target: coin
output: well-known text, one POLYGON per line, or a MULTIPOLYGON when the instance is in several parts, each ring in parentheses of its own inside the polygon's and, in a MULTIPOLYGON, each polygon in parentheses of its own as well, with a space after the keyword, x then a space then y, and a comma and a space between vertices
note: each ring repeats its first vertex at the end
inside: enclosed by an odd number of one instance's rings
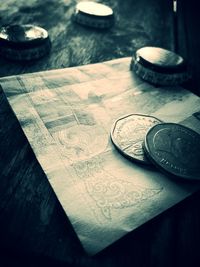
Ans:
POLYGON ((0 28, 0 53, 3 57, 14 60, 28 60, 37 59, 43 56, 49 52, 51 46, 49 37, 48 32, 44 29, 34 25, 27 24, 23 25, 12 25, 4 26, 0 28))
POLYGON ((113 25, 114 19, 113 10, 108 6, 103 4, 90 1, 82 1, 77 4, 75 10, 73 17, 74 21, 82 25, 87 26, 94 28, 101 29, 105 29, 110 27, 113 25))
POLYGON ((144 154, 142 144, 145 138, 147 132, 152 126, 161 122, 160 120, 152 116, 140 114, 130 114, 116 120, 111 130, 111 139, 113 143, 120 153, 124 156, 132 160, 142 163, 147 164, 151 164, 144 154))
POLYGON ((132 58, 131 65, 131 69, 139 76, 143 79, 153 84, 160 85, 175 85, 180 84, 188 80, 190 76, 187 70, 187 66, 185 60, 178 54, 163 48, 157 47, 143 47, 138 49, 135 54, 132 58))
POLYGON ((200 179, 200 135, 196 132, 191 129, 179 124, 173 123, 162 123, 152 127, 148 132, 145 139, 144 146, 144 150, 149 159, 161 170, 169 174, 188 179, 200 179))

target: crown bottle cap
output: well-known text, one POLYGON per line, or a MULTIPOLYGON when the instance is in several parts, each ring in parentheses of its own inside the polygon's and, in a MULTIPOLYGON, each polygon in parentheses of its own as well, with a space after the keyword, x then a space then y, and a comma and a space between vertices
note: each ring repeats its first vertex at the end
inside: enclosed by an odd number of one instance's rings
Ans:
POLYGON ((82 1, 76 5, 75 12, 73 17, 76 22, 82 25, 100 29, 103 29, 111 27, 113 25, 114 19, 113 11, 109 6, 102 4, 90 1, 82 1))
POLYGON ((48 33, 45 29, 34 25, 27 24, 25 25, 11 25, 5 26, 0 28, 0 53, 3 57, 14 60, 28 60, 37 59, 47 54, 50 50, 50 41, 48 33))
POLYGON ((136 52, 132 59, 131 67, 136 73, 139 76, 143 79, 151 83, 158 85, 176 85, 185 82, 189 79, 189 75, 187 71, 186 61, 179 55, 171 51, 162 48, 156 47, 143 47, 136 51, 136 52))

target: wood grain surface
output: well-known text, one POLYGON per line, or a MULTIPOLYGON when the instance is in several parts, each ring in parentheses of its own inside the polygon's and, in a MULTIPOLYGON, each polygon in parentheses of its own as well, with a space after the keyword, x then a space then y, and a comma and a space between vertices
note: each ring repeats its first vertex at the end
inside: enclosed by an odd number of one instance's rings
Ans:
MULTIPOLYGON (((200 221, 198 205, 196 205, 200 200, 199 194, 197 194, 119 241, 108 249, 92 258, 88 257, 83 250, 68 220, 55 196, 24 135, 2 92, 0 96, 0 257, 0 266, 119 266, 194 266, 195 259, 200 263, 197 246, 200 235, 199 225, 200 221)), ((51 54, 37 61, 23 63, 8 61, 0 57, 0 77, 52 69, 82 65, 132 55, 136 49, 146 45, 158 46, 174 50, 173 23, 171 11, 171 1, 149 0, 132 1, 108 0, 103 2, 112 7, 115 13, 115 24, 111 29, 104 31, 98 31, 75 24, 71 19, 76 1, 70 0, 17 0, 19 1, 9 0, 0 4, 0 25, 29 23, 38 25, 48 29, 52 44, 51 54)))
POLYGON ((161 5, 159 0, 146 0, 134 1, 130 0, 122 1, 109 0, 102 2, 113 8, 115 16, 115 25, 111 28, 107 30, 96 30, 78 25, 71 18, 77 1, 73 0, 47 0, 43 1, 37 0, 10 0, 0 5, 0 25, 13 24, 36 24, 48 30, 52 43, 52 49, 50 55, 38 61, 25 63, 8 62, 7 60, 0 59, 0 76, 4 76, 27 72, 75 66, 104 61, 116 58, 130 56, 139 48, 146 45, 158 46, 173 49, 172 9, 171 2, 164 0, 161 5))

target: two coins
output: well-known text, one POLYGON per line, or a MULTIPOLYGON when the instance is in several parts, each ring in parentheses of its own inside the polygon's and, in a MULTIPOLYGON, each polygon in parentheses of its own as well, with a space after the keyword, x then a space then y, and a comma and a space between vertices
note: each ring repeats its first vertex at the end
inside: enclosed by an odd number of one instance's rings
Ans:
POLYGON ((154 117, 140 114, 131 114, 116 120, 111 130, 111 140, 118 151, 124 156, 130 160, 148 165, 154 165, 164 173, 187 179, 200 179, 200 135, 191 129, 179 124, 173 123, 165 123, 154 117))

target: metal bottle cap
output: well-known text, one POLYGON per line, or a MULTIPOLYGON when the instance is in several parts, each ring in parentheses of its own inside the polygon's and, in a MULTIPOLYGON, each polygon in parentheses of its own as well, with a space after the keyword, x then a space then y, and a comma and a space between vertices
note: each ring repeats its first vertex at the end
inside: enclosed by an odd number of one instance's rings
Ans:
POLYGON ((11 25, 5 26, 0 28, 0 53, 3 57, 14 60, 28 60, 37 59, 43 56, 49 52, 51 46, 49 37, 48 32, 44 29, 35 25, 31 25, 27 24, 28 25, 11 25))
POLYGON ((143 79, 153 84, 160 85, 175 85, 180 84, 188 80, 190 77, 188 73, 186 63, 184 59, 179 55, 171 51, 162 48, 156 47, 143 47, 136 51, 135 55, 132 57, 131 68, 143 79))
POLYGON ((73 17, 76 22, 82 25, 100 29, 103 29, 111 27, 113 25, 114 19, 113 11, 109 6, 102 4, 90 1, 82 1, 76 5, 75 12, 73 17))

